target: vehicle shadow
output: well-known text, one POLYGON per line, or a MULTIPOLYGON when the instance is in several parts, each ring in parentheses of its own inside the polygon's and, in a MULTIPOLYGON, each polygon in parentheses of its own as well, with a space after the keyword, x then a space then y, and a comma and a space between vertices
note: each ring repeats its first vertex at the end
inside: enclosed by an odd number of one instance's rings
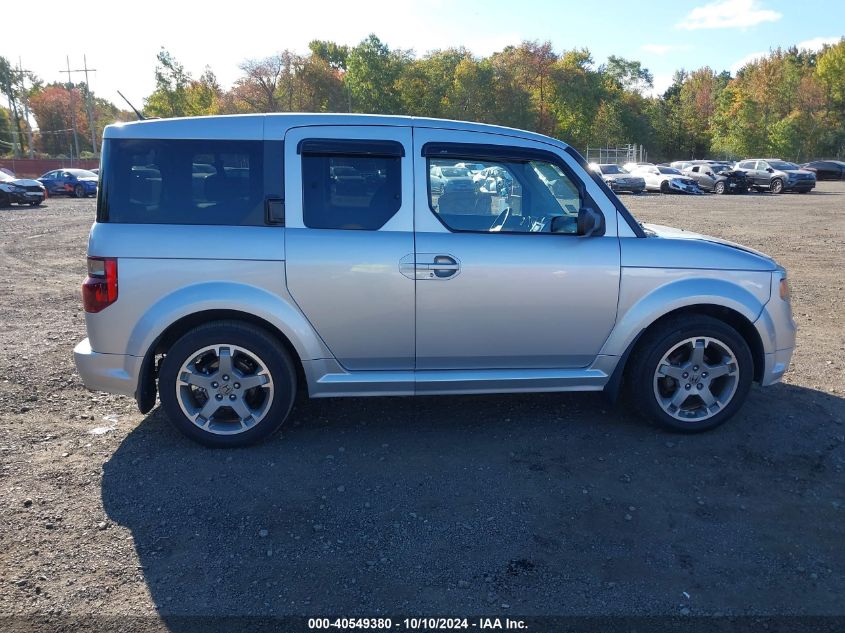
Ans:
POLYGON ((841 613, 845 580, 839 572, 845 564, 842 520, 844 399, 809 389, 781 384, 766 390, 755 389, 740 415, 719 430, 694 436, 662 433, 594 394, 572 394, 319 400, 300 402, 283 434, 263 444, 242 450, 208 450, 180 437, 156 408, 124 441, 104 466, 102 501, 109 518, 130 529, 145 580, 160 616, 172 631, 194 630, 189 616, 369 615, 572 614, 674 614, 686 603, 697 613, 841 613))

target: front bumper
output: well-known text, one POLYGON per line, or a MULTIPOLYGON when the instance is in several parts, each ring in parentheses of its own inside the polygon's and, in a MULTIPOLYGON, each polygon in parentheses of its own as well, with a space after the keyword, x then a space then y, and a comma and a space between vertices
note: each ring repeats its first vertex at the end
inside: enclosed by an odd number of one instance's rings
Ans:
POLYGON ((12 202, 20 204, 39 203, 44 201, 45 197, 44 192, 38 192, 27 191, 23 192, 16 192, 11 195, 12 202))
POLYGON ((760 382, 761 386, 768 386, 780 382, 789 365, 794 348, 788 348, 765 354, 764 372, 760 382))
POLYGON ((134 397, 137 389, 138 379, 143 358, 127 355, 97 353, 92 350, 87 337, 74 348, 74 361, 85 386, 91 390, 126 395, 134 397))
POLYGON ((798 180, 796 181, 787 181, 784 186, 784 191, 809 191, 816 187, 816 180, 798 180))
POLYGON ((770 299, 754 323, 763 346, 764 356, 764 364, 763 373, 760 377, 760 385, 767 386, 779 382, 789 365, 796 342, 797 326, 793 318, 790 300, 781 299, 779 292, 780 281, 784 273, 777 271, 772 276, 770 299))

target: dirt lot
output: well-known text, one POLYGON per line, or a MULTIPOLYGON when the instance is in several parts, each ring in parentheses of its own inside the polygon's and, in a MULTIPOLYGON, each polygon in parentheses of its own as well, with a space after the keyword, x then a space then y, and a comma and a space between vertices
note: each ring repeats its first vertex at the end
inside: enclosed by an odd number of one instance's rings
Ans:
POLYGON ((0 209, 0 260, 3 300, 0 310, 0 615, 153 614, 179 629, 169 618, 181 614, 587 614, 845 614, 845 399, 845 277, 845 184, 822 183, 813 194, 683 197, 653 195, 623 198, 640 220, 675 225, 741 242, 772 254, 790 270, 800 339, 786 383, 766 390, 755 387, 741 414, 719 430, 692 438, 660 432, 593 394, 315 401, 299 403, 283 435, 259 447, 229 452, 204 449, 178 436, 157 409, 143 417, 130 399, 86 392, 74 370, 70 350, 85 335, 78 288, 84 269, 85 238, 94 213, 94 200, 50 200, 43 209, 0 209))

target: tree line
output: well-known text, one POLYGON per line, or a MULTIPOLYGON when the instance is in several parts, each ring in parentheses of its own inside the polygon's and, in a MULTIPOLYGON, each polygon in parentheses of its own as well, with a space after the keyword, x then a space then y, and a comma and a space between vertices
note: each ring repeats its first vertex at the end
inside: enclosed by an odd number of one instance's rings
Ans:
MULTIPOLYGON (((463 48, 436 50, 417 58, 412 50, 392 49, 372 34, 354 47, 315 39, 305 55, 289 50, 264 58, 242 61, 239 77, 229 89, 222 87, 210 67, 196 78, 164 48, 157 56, 154 91, 143 101, 144 116, 169 117, 265 112, 352 112, 414 115, 467 120, 517 127, 559 138, 580 149, 638 143, 646 147, 652 160, 763 155, 802 161, 820 157, 842 157, 845 153, 845 38, 816 52, 793 48, 779 49, 748 63, 734 74, 708 67, 676 71, 672 85, 661 95, 651 96, 654 77, 639 61, 613 56, 598 66, 586 47, 556 52, 549 42, 524 42, 482 58, 463 48)), ((0 108, 0 155, 15 141, 26 150, 26 120, 21 105, 27 104, 41 132, 34 138, 35 151, 53 155, 73 152, 69 129, 76 126, 83 151, 92 151, 88 114, 93 108, 97 139, 106 123, 134 118, 108 101, 88 94, 85 85, 45 83, 30 75, 26 89, 24 79, 0 57, 0 89, 7 98, 9 109, 0 108)))

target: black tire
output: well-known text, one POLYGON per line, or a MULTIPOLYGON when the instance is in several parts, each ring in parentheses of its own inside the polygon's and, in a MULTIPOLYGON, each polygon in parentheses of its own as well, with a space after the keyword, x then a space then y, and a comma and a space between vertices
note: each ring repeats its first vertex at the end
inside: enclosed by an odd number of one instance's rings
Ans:
POLYGON ((31 202, 28 204, 32 207, 36 207, 41 205, 41 202, 39 201, 37 202, 31 202))
POLYGON ((670 191, 669 185, 667 181, 662 181, 660 185, 660 193, 664 194, 668 194, 670 191))
POLYGON ((0 208, 7 207, 11 206, 11 199, 8 193, 4 191, 0 191, 0 208))
POLYGON ((75 186, 73 192, 75 198, 82 198, 86 197, 85 189, 84 189, 83 185, 80 184, 75 186))
POLYGON ((784 192, 784 185, 783 181, 779 178, 773 178, 770 184, 770 191, 775 194, 779 194, 784 192))
POLYGON ((719 426, 735 414, 745 401, 753 380, 753 359, 748 344, 734 328, 720 320, 704 315, 686 315, 669 319, 646 332, 638 343, 625 374, 625 389, 627 398, 642 416, 670 430, 685 433, 703 432, 719 426), (655 393, 655 374, 664 355, 680 342, 693 337, 707 337, 717 339, 728 347, 736 359, 738 376, 734 393, 726 405, 711 417, 701 420, 680 420, 670 415, 660 406, 655 393))
POLYGON ((266 439, 279 429, 288 416, 293 405, 297 391, 295 366, 291 357, 279 341, 260 328, 240 321, 218 321, 199 326, 179 338, 169 349, 164 358, 159 376, 159 392, 162 405, 167 416, 177 429, 189 438, 209 447, 230 448, 249 445, 266 439), (188 357, 205 347, 224 343, 234 345, 259 354, 273 381, 273 399, 264 417, 248 430, 230 435, 221 435, 202 429, 186 416, 181 407, 177 395, 178 373, 188 357))
POLYGON ((726 191, 725 181, 720 181, 714 184, 714 193, 719 194, 724 194, 726 191))

